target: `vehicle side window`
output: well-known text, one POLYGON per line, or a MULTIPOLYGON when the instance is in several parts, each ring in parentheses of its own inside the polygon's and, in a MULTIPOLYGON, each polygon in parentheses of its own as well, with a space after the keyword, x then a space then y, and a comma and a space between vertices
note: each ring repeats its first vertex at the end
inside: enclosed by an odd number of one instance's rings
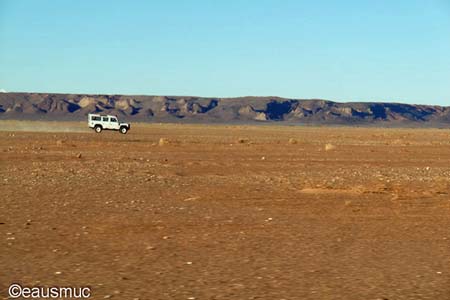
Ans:
POLYGON ((103 122, 108 122, 108 117, 103 117, 103 122))
POLYGON ((97 116, 92 116, 91 119, 93 121, 101 121, 101 118, 97 116))
POLYGON ((117 122, 117 119, 116 118, 112 118, 111 117, 110 122, 117 122))

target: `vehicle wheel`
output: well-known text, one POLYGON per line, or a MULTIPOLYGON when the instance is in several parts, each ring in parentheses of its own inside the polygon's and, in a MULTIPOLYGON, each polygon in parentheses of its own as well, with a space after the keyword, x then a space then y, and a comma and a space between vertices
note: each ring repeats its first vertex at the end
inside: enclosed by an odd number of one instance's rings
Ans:
POLYGON ((122 134, 126 134, 128 130, 126 127, 122 127, 121 126, 120 131, 122 134))
POLYGON ((95 126, 94 130, 95 130, 96 133, 101 133, 102 129, 102 127, 100 126, 95 126))

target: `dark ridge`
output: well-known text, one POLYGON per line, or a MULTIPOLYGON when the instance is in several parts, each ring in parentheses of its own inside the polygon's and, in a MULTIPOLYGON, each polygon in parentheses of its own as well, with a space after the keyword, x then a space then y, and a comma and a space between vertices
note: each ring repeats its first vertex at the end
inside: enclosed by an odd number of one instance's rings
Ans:
POLYGON ((88 113, 96 113, 115 114, 128 121, 159 122, 205 123, 269 123, 322 125, 381 126, 391 126, 450 127, 450 107, 426 105, 414 105, 397 103, 357 102, 341 103, 318 99, 289 99, 274 97, 209 98, 203 97, 166 96, 66 94, 26 93, 0 93, 0 119, 37 120, 85 120, 88 113))
POLYGON ((280 102, 276 101, 272 101, 267 104, 267 108, 265 112, 268 120, 280 121, 283 120, 285 115, 291 112, 293 108, 292 105, 292 101, 286 101, 280 102))

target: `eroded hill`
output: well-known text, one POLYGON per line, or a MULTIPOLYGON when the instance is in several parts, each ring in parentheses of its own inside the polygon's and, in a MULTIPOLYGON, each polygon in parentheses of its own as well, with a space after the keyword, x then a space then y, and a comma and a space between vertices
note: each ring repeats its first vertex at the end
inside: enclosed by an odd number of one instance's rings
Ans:
POLYGON ((324 100, 312 99, 308 100, 290 99, 275 97, 208 98, 176 96, 145 96, 111 95, 57 94, 29 93, 0 93, 0 119, 51 120, 84 120, 88 113, 103 113, 114 114, 132 121, 161 122, 216 123, 231 123, 282 122, 296 124, 378 125, 389 126, 415 125, 422 126, 450 126, 450 107, 422 105, 414 105, 394 103, 340 103, 324 100))

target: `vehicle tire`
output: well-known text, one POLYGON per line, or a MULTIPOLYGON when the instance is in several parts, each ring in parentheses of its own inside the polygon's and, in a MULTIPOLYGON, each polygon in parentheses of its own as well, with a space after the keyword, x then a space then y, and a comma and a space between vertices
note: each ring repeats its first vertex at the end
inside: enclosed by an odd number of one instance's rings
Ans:
POLYGON ((96 133, 101 133, 102 129, 102 127, 98 125, 97 126, 96 125, 94 129, 96 133))
POLYGON ((122 127, 121 126, 120 131, 122 134, 126 134, 128 130, 128 128, 126 127, 122 127))

